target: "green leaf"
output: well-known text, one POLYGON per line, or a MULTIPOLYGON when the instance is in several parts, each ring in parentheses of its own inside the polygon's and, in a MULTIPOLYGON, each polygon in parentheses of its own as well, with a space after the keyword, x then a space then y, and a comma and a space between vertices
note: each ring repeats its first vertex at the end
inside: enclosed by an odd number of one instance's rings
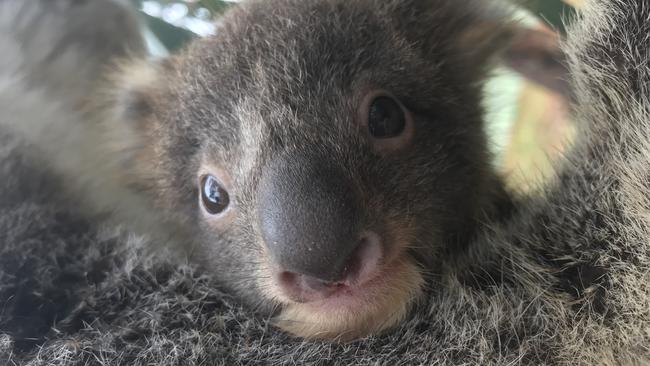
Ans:
POLYGON ((575 9, 561 0, 537 0, 535 1, 524 1, 522 2, 525 7, 535 15, 541 19, 555 30, 563 34, 567 31, 564 25, 563 19, 570 19, 570 16, 575 13, 575 9))

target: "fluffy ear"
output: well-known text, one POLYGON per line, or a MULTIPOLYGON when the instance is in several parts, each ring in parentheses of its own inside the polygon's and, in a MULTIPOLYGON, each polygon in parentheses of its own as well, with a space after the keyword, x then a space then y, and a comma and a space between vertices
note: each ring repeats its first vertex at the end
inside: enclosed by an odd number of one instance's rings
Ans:
POLYGON ((112 176, 126 186, 136 185, 144 179, 142 167, 147 165, 140 163, 142 156, 151 146, 152 134, 159 130, 159 119, 155 115, 155 104, 165 85, 163 62, 139 58, 118 60, 111 66, 107 67, 108 72, 101 83, 102 87, 86 106, 85 111, 85 117, 90 123, 97 142, 95 148, 110 160, 113 167, 112 176))
POLYGON ((502 2, 486 0, 440 1, 415 0, 401 13, 405 20, 403 30, 415 43, 423 46, 426 56, 433 60, 445 60, 450 63, 449 69, 470 80, 481 80, 492 67, 500 63, 504 64, 525 77, 563 94, 569 93, 566 81, 566 69, 563 55, 559 45, 559 36, 549 30, 528 28, 521 25, 514 15, 516 8, 512 6, 505 6, 502 2))
POLYGON ((446 0, 440 1, 420 0, 402 1, 392 2, 399 4, 397 9, 392 9, 401 30, 412 44, 418 45, 426 58, 434 62, 444 62, 447 68, 459 77, 465 77, 471 80, 479 80, 492 65, 497 56, 505 49, 514 36, 513 27, 515 23, 512 15, 513 9, 488 0, 446 0))
POLYGON ((474 80, 484 80, 489 72, 500 63, 501 57, 505 53, 515 34, 512 25, 508 23, 492 22, 485 22, 476 24, 458 35, 455 40, 456 44, 452 45, 450 58, 459 68, 460 72, 465 74, 474 80))
POLYGON ((95 192, 111 183, 113 194, 109 196, 106 204, 121 221, 128 222, 138 231, 156 234, 162 241, 183 234, 169 220, 167 213, 159 211, 155 195, 151 190, 153 184, 157 183, 160 178, 157 170, 161 163, 157 153, 164 135, 164 118, 160 113, 170 108, 159 108, 165 102, 163 99, 169 87, 168 76, 172 69, 172 63, 167 60, 154 60, 141 59, 133 61, 121 61, 107 78, 104 90, 99 92, 95 104, 89 105, 86 114, 96 138, 91 149, 102 158, 93 170, 98 177, 93 180, 97 182, 95 192))
POLYGON ((165 73, 170 66, 168 60, 158 60, 154 61, 142 59, 118 64, 113 73, 109 77, 105 103, 108 108, 107 112, 121 123, 125 124, 124 128, 133 132, 140 129, 147 129, 147 125, 153 117, 154 106, 165 84, 165 73))
POLYGON ((120 63, 109 77, 104 91, 99 100, 99 105, 91 106, 91 115, 96 114, 107 148, 119 157, 125 167, 129 167, 137 163, 151 146, 155 133, 160 130, 161 117, 156 114, 156 106, 160 103, 167 86, 166 73, 170 72, 171 64, 168 60, 147 60, 140 60, 120 63))
POLYGON ((499 63, 518 73, 523 77, 565 96, 570 97, 570 88, 568 84, 568 72, 565 58, 560 46, 560 36, 549 29, 539 28, 538 29, 525 27, 514 23, 488 23, 476 24, 476 26, 460 34, 457 45, 458 55, 458 62, 479 62, 489 66, 499 63))
POLYGON ((455 33, 455 37, 451 45, 452 53, 455 57, 456 62, 464 63, 471 70, 483 71, 487 68, 481 66, 492 66, 497 63, 501 63, 526 78, 561 94, 569 96, 570 92, 567 82, 567 69, 565 59, 560 46, 560 36, 552 30, 541 25, 534 28, 523 25, 514 18, 513 14, 517 8, 504 6, 485 0, 479 4, 477 1, 469 0, 465 3, 469 8, 465 23, 461 20, 459 26, 460 31, 455 33))
POLYGON ((451 49, 459 62, 466 62, 484 64, 492 60, 506 50, 508 46, 514 38, 516 33, 514 24, 504 18, 502 21, 492 19, 484 20, 479 19, 478 23, 469 26, 468 28, 457 34, 451 49))
POLYGON ((504 64, 524 77, 560 94, 568 98, 572 95, 568 80, 569 78, 566 59, 560 45, 561 41, 559 35, 551 30, 543 29, 534 29, 519 27, 515 31, 515 36, 501 56, 504 64))

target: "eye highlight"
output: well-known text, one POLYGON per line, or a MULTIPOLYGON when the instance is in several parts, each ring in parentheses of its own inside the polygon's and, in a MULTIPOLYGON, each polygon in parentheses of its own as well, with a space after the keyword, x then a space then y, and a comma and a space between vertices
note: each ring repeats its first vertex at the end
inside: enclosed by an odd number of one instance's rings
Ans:
POLYGON ((393 98, 386 96, 377 96, 371 103, 369 108, 368 125, 369 131, 372 136, 379 139, 392 138, 396 137, 402 134, 406 127, 406 117, 404 112, 400 105, 393 98))
POLYGON ((210 175, 205 175, 201 180, 200 186, 201 196, 201 201, 205 209, 209 214, 214 215, 220 214, 228 208, 230 201, 228 193, 214 176, 210 175))

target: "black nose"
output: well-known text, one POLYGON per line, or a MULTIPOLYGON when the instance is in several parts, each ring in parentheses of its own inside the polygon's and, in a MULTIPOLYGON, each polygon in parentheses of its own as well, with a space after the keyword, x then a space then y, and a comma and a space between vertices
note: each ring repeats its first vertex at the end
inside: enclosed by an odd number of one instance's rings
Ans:
POLYGON ((358 201, 350 182, 341 171, 330 163, 331 159, 325 156, 313 157, 284 155, 267 166, 263 173, 258 190, 258 212, 261 231, 271 256, 281 270, 307 275, 323 281, 339 281, 344 275, 345 266, 351 254, 360 243, 358 201))

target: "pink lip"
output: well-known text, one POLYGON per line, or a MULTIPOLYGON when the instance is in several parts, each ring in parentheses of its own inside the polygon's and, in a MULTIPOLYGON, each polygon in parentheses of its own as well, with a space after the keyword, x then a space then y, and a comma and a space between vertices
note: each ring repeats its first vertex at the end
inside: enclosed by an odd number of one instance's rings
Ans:
POLYGON ((303 303, 316 311, 329 310, 340 310, 343 308, 358 308, 373 303, 373 300, 382 293, 386 292, 386 279, 389 274, 394 272, 392 266, 386 265, 376 271, 372 276, 361 283, 351 284, 337 284, 335 289, 325 298, 314 301, 303 303))
POLYGON ((339 301, 343 299, 366 297, 365 293, 371 288, 371 284, 375 279, 383 276, 385 253, 380 241, 368 236, 372 239, 364 240, 350 256, 342 271, 341 280, 336 282, 330 282, 305 274, 288 271, 277 271, 275 276, 278 286, 291 301, 301 303, 311 303, 339 301))

